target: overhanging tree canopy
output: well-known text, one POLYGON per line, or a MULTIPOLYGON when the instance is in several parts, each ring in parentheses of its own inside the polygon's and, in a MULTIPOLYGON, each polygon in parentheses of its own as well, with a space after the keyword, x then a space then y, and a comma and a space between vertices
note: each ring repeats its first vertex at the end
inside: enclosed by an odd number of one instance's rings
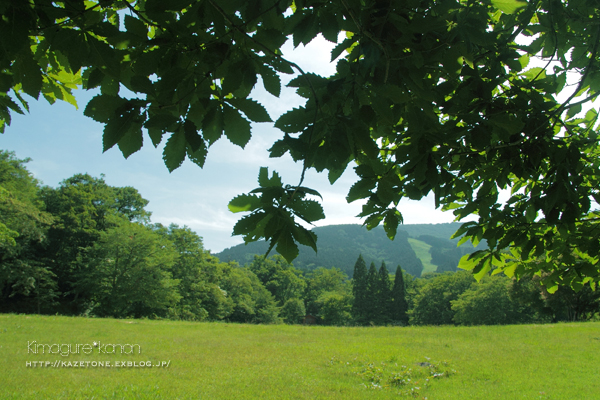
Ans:
MULTIPOLYGON (((223 136, 243 148, 252 136, 250 122, 272 122, 264 107, 248 97, 260 77, 267 92, 279 97, 282 74, 299 74, 288 84, 307 100, 304 106, 288 111, 274 123, 283 135, 269 150, 274 158, 288 153, 306 169, 325 170, 333 183, 352 162, 360 179, 348 192, 347 201, 367 199, 361 215, 369 229, 382 223, 391 239, 403 217, 397 209, 402 198, 420 199, 433 192, 437 206, 453 210, 458 220, 475 212, 480 220, 464 224, 460 231, 475 242, 486 238, 491 250, 477 253, 462 265, 473 268, 480 277, 494 266, 508 274, 542 273, 549 288, 565 283, 577 287, 600 278, 598 263, 600 248, 598 112, 590 105, 600 93, 600 13, 595 0, 336 0, 219 0, 65 0, 1 0, 0 9, 0 132, 10 121, 10 113, 28 109, 24 95, 74 102, 71 90, 81 85, 84 89, 100 88, 101 93, 89 102, 84 113, 105 125, 103 143, 105 150, 117 145, 126 157, 140 149, 145 130, 155 146, 166 139, 163 159, 169 171, 179 167, 186 157, 202 167, 210 146, 223 136), (339 58, 335 75, 327 77, 304 73, 300 66, 285 60, 280 49, 289 37, 297 47, 320 35, 336 44, 331 60, 339 58), (510 199, 504 204, 498 201, 499 190, 510 190, 510 199), (567 77, 578 77, 573 85, 567 77)), ((251 211, 233 229, 247 241, 267 238, 289 261, 298 254, 296 242, 316 248, 316 236, 295 222, 295 217, 311 222, 324 217, 320 205, 307 197, 318 193, 300 185, 284 185, 278 175, 261 168, 258 190, 231 200, 231 211, 251 211)))

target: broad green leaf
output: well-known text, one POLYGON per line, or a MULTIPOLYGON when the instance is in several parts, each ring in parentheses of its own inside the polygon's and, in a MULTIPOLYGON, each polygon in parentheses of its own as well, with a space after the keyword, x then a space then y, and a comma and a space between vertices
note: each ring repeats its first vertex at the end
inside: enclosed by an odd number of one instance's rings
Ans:
POLYGON ((233 228, 233 235, 243 235, 243 240, 247 243, 258 240, 263 237, 265 224, 269 222, 272 217, 264 212, 255 212, 240 219, 233 228))
POLYGON ((303 131, 309 124, 313 122, 315 117, 314 113, 309 113, 303 108, 295 108, 281 116, 275 123, 275 127, 281 130, 286 133, 294 133, 303 131))
POLYGON ((399 211, 394 209, 387 211, 384 220, 384 229, 387 235, 390 240, 394 240, 396 235, 398 226, 401 221, 402 223, 402 217, 399 211))
POLYGON ((498 9, 507 14, 511 14, 527 6, 527 2, 520 0, 491 0, 494 7, 498 9))
POLYGON ((277 240, 277 244, 276 251, 280 254, 290 263, 298 256, 299 252, 298 247, 295 242, 292 234, 286 226, 281 232, 277 240))
POLYGON ((130 127, 126 133, 118 142, 118 146, 121 151, 123 155, 126 159, 132 154, 138 151, 143 145, 143 136, 141 128, 141 124, 139 122, 135 123, 135 121, 130 127))
POLYGON ((110 119, 105 126, 103 136, 103 152, 105 152, 111 148, 120 141, 131 128, 138 115, 133 111, 129 111, 110 119))
POLYGON ((196 151, 192 151, 191 147, 188 143, 187 148, 187 155, 189 159, 197 165, 203 168, 206 158, 207 154, 207 150, 206 146, 203 141, 202 144, 196 151))
POLYGON ((163 152, 163 159, 170 173, 179 167, 180 167, 184 160, 186 155, 186 142, 185 135, 181 130, 172 134, 170 138, 168 139, 163 152))
POLYGON ((322 207, 319 203, 313 200, 302 200, 304 201, 294 202, 290 207, 296 215, 305 221, 311 223, 320 219, 324 219, 325 217, 322 207))
POLYGON ((198 134, 198 130, 196 126, 192 121, 188 119, 184 123, 183 127, 186 140, 189 145, 192 152, 195 152, 199 149, 204 146, 204 141, 200 135, 198 134))
POLYGON ((103 123, 108 123, 111 118, 115 117, 115 113, 116 109, 123 106, 128 101, 120 97, 102 94, 96 96, 89 101, 84 111, 84 115, 88 116, 97 121, 103 123))
POLYGON ((373 179, 364 178, 354 184, 350 189, 346 199, 348 203, 352 202, 356 200, 368 197, 371 195, 371 190, 375 188, 377 182, 373 179))
POLYGON ((269 183, 268 172, 268 168, 266 167, 262 167, 259 169, 258 182, 260 187, 267 187, 269 183))
POLYGON ((251 131, 250 122, 241 116, 239 112, 224 103, 223 108, 224 130, 227 137, 232 143, 244 148, 251 138, 251 131))
POLYGON ((265 90, 274 96, 279 97, 281 93, 281 81, 278 74, 274 71, 268 66, 262 65, 260 68, 260 72, 265 90))
POLYGON ((35 60, 30 52, 24 52, 22 56, 15 61, 14 68, 21 80, 23 91, 32 97, 38 99, 43 84, 43 80, 41 68, 35 60))
POLYGON ((249 195, 240 195, 237 196, 229 202, 228 207, 231 212, 235 213, 249 211, 253 211, 260 206, 260 200, 257 196, 249 195))
POLYGON ((301 244, 310 247, 317 253, 317 235, 303 227, 299 225, 295 225, 292 229, 293 237, 301 244))
POLYGON ((219 104, 213 101, 208 111, 205 115, 202 121, 202 127, 203 137, 207 140, 209 145, 211 145, 222 136, 223 130, 223 113, 221 108, 219 104))
POLYGON ((148 34, 148 29, 145 23, 141 21, 141 20, 130 15, 126 14, 124 18, 125 27, 129 33, 140 37, 146 39, 148 34))
POLYGON ((245 114, 247 118, 254 122, 272 122, 272 121, 265 108, 259 103, 251 99, 233 98, 231 99, 226 99, 227 102, 245 114))

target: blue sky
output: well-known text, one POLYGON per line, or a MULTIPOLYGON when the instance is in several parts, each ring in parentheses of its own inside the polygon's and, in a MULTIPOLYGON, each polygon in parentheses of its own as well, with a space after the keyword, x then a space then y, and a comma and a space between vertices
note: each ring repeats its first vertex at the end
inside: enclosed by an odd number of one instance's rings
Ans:
MULTIPOLYGON (((31 158, 28 168, 43 184, 55 187, 63 180, 77 173, 87 173, 97 177, 104 173, 106 182, 112 186, 133 186, 150 202, 147 209, 152 212, 152 223, 187 225, 203 237, 205 247, 214 253, 243 242, 242 237, 231 237, 233 227, 242 214, 231 214, 226 205, 236 195, 247 192, 257 187, 257 176, 261 166, 277 171, 285 182, 294 185, 299 181, 302 168, 287 155, 279 159, 269 159, 267 150, 282 134, 270 124, 253 124, 253 138, 244 151, 223 138, 211 147, 203 170, 188 160, 179 168, 170 174, 162 161, 162 145, 155 149, 146 135, 142 149, 125 160, 117 146, 102 154, 102 125, 83 115, 83 108, 96 93, 80 91, 76 93, 79 105, 79 110, 66 103, 58 102, 51 106, 44 100, 30 102, 30 113, 25 115, 12 114, 12 123, 0 137, 0 148, 15 152, 18 158, 31 158)), ((317 174, 314 170, 308 172, 303 185, 318 190, 323 196, 326 219, 318 222, 318 226, 347 223, 362 223, 356 216, 361 210, 362 202, 347 204, 344 197, 357 178, 350 167, 334 186, 330 185, 325 174, 317 174)), ((306 47, 293 50, 287 46, 286 58, 297 63, 307 72, 329 75, 335 70, 335 64, 329 62, 331 45, 318 37, 306 47)), ((399 207, 406 224, 451 222, 454 217, 451 212, 436 211, 432 199, 428 198, 419 202, 402 200, 399 207)), ((284 90, 280 98, 275 98, 265 92, 260 81, 251 96, 265 106, 274 120, 287 110, 304 102, 291 90, 284 90)))

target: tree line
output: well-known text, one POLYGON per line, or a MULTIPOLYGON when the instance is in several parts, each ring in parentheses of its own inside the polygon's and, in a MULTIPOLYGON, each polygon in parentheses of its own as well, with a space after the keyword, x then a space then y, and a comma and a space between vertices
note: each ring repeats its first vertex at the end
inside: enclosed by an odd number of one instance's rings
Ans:
POLYGON ((57 188, 42 186, 25 167, 28 160, 18 159, 13 152, 0 151, 0 312, 39 313, 125 318, 163 318, 202 321, 220 321, 250 323, 303 323, 308 315, 324 325, 374 325, 499 324, 589 319, 597 315, 600 305, 600 291, 594 291, 587 285, 577 292, 565 286, 552 294, 539 284, 541 278, 514 280, 502 275, 487 276, 478 284, 469 272, 427 274, 417 279, 398 266, 393 276, 384 262, 378 270, 373 262, 368 268, 360 255, 355 264, 352 279, 340 269, 319 267, 307 272, 299 270, 279 255, 268 258, 259 255, 242 267, 236 262, 222 262, 203 247, 202 239, 188 227, 151 223, 146 201, 133 187, 111 187, 102 179, 79 173, 61 182, 57 188))

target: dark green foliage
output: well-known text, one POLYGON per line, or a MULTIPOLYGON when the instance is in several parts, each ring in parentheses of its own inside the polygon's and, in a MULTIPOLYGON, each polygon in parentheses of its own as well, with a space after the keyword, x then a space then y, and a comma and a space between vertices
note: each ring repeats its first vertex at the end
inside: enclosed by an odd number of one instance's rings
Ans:
POLYGON ((85 312, 100 316, 121 317, 130 317, 155 316, 166 317, 168 309, 176 305, 180 298, 177 288, 178 281, 173 279, 171 271, 177 257, 177 252, 168 240, 146 226, 124 220, 115 222, 115 226, 100 232, 98 240, 78 256, 77 263, 79 267, 76 275, 75 290, 85 300, 86 308, 85 312))
POLYGON ((233 301, 233 310, 226 320, 232 322, 255 323, 277 323, 281 322, 279 315, 280 309, 272 295, 263 285, 255 274, 247 268, 240 268, 234 265, 228 264, 228 266, 224 271, 224 276, 221 288, 226 292, 228 297, 233 301))
POLYGON ((366 278, 366 288, 365 311, 365 322, 368 324, 379 324, 380 322, 381 316, 378 311, 379 283, 379 276, 375 265, 372 261, 368 270, 366 278))
POLYGON ((532 278, 526 277, 517 281, 513 279, 509 288, 511 298, 528 307, 536 313, 536 319, 542 321, 578 321, 591 319, 600 312, 600 291, 592 289, 589 285, 585 285, 577 291, 567 287, 560 287, 555 293, 550 293, 540 282, 542 278, 536 276, 532 278))
POLYGON ((389 277, 389 272, 384 262, 382 264, 378 272, 376 299, 376 314, 379 324, 385 324, 391 320, 392 310, 392 300, 391 285, 389 277))
POLYGON ((435 275, 431 274, 431 278, 426 280, 422 287, 419 288, 415 297, 413 307, 410 311, 410 323, 416 325, 437 325, 454 324, 453 320, 455 313, 452 309, 452 301, 457 300, 462 293, 469 289, 475 280, 471 274, 465 271, 435 275))
POLYGON ((404 280, 403 271, 399 265, 396 270, 393 287, 391 291, 391 307, 390 318, 392 321, 396 321, 403 325, 408 325, 408 303, 406 299, 406 290, 404 280))
POLYGON ((40 253, 47 244, 46 233, 53 220, 52 216, 43 210, 43 204, 39 198, 39 183, 24 166, 30 160, 19 160, 12 152, 0 151, 0 303, 3 311, 21 311, 36 312, 47 311, 58 295, 56 279, 56 275, 44 264, 40 253))
POLYGON ((285 302, 281 308, 280 315, 284 322, 290 324, 297 324, 302 322, 306 312, 303 300, 298 298, 290 298, 285 302))
POLYGON ((365 323, 368 317, 369 308, 368 303, 368 294, 367 271, 366 264, 361 254, 359 256, 354 266, 354 270, 352 282, 352 291, 354 299, 352 306, 352 315, 356 322, 360 324, 365 323))
POLYGON ((273 296, 281 307, 290 299, 302 297, 306 287, 306 283, 301 272, 297 270, 282 257, 278 255, 268 258, 261 256, 256 256, 254 260, 248 267, 258 278, 267 289, 273 296))
POLYGON ((480 282, 472 284, 470 288, 458 296, 456 300, 451 301, 451 308, 454 313, 453 320, 456 324, 463 325, 489 325, 512 324, 532 322, 535 317, 533 310, 525 305, 514 301, 510 296, 509 291, 510 279, 504 276, 497 276, 487 277, 480 282))
POLYGON ((41 196, 45 204, 46 210, 54 216, 54 222, 48 232, 48 245, 44 254, 45 262, 54 273, 60 276, 58 289, 64 296, 61 301, 74 313, 84 312, 85 296, 79 297, 82 293, 75 288, 80 266, 76 261, 83 251, 91 247, 100 239, 101 233, 114 226, 122 218, 132 221, 146 222, 150 214, 142 208, 148 203, 133 187, 119 188, 108 186, 102 178, 94 178, 87 174, 77 174, 72 177, 64 180, 57 189, 46 187, 41 191, 41 196))
POLYGON ((331 307, 335 308, 333 303, 347 302, 347 306, 352 307, 354 297, 352 295, 352 287, 347 275, 337 268, 327 269, 320 267, 306 274, 306 279, 307 285, 305 293, 306 313, 315 316, 321 316, 323 323, 329 323, 326 318, 324 319, 323 313, 328 313, 329 322, 333 320, 338 321, 342 320, 346 321, 350 317, 349 310, 345 310, 346 305, 339 310, 342 312, 348 312, 347 315, 339 315, 335 314, 331 307), (328 311, 321 310, 324 305, 328 311))

